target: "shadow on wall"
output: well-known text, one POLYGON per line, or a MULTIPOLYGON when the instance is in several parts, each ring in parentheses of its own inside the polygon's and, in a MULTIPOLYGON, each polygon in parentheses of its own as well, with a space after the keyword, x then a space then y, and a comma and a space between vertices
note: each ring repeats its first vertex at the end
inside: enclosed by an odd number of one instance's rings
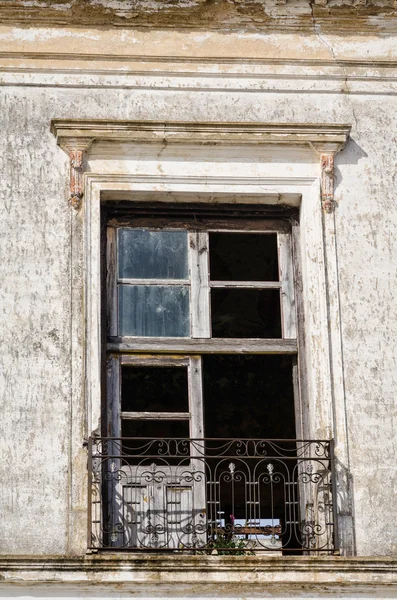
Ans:
POLYGON ((340 165, 357 165, 362 158, 368 157, 368 154, 350 137, 343 151, 335 155, 335 192, 343 178, 342 174, 339 168, 340 165))
POLYGON ((336 499, 337 503, 338 521, 337 525, 338 529, 337 534, 339 542, 338 545, 342 555, 347 556, 354 556, 356 553, 356 548, 354 507, 353 478, 351 473, 348 468, 337 459, 335 460, 336 476, 336 499))

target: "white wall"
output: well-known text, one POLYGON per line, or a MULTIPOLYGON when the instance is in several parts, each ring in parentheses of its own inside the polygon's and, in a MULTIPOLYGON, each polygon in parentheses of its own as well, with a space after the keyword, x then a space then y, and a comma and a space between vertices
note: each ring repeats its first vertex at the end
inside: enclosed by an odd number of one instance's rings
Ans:
MULTIPOLYGON (((305 40, 314 67, 293 63, 295 38, 257 34, 236 37, 234 56, 256 47, 259 66, 248 59, 226 66, 213 63, 207 67, 173 62, 162 64, 160 75, 154 66, 129 58, 111 68, 104 63, 48 58, 44 63, 32 54, 17 61, 2 58, 0 161, 2 210, 1 229, 2 302, 1 307, 2 381, 0 488, 0 551, 4 554, 63 554, 84 549, 84 481, 73 487, 71 479, 84 473, 85 450, 76 451, 84 436, 83 333, 83 254, 82 249, 83 213, 77 215, 67 205, 68 160, 50 132, 51 118, 132 119, 352 123, 351 142, 336 159, 337 177, 336 239, 343 352, 343 379, 338 383, 345 392, 350 470, 352 479, 357 552, 361 555, 384 555, 396 553, 397 525, 395 502, 396 476, 396 411, 395 407, 397 316, 395 297, 397 253, 396 148, 397 102, 393 68, 371 67, 368 56, 379 58, 387 50, 388 60, 396 60, 396 41, 328 39, 336 53, 361 62, 347 71, 333 65, 332 57, 317 38, 305 40), (292 65, 266 63, 282 46, 292 65), (72 256, 72 238, 82 254, 72 256), (315 61, 327 53, 329 66, 315 61), (167 69, 186 73, 183 77, 174 77, 167 69), (207 76, 196 72, 207 69, 207 76)), ((1 28, 1 47, 32 52, 90 51, 89 33, 58 33, 57 38, 35 31, 1 28)), ((199 56, 207 52, 216 57, 221 43, 216 34, 209 52, 208 43, 186 35, 187 52, 199 56)), ((143 45, 136 33, 139 51, 167 53, 167 39, 153 31, 143 45)), ((103 32, 102 51, 110 54, 115 47, 103 32)), ((129 52, 134 53, 133 32, 124 33, 129 52)), ((90 34, 101 47, 101 31, 90 34)), ((153 171, 163 168, 159 159, 153 171)), ((174 39, 173 53, 179 52, 174 39)))

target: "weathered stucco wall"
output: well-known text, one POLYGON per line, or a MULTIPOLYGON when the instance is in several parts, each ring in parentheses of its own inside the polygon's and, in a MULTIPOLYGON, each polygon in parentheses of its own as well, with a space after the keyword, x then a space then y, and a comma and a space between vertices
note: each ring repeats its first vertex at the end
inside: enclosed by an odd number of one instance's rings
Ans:
MULTIPOLYGON (((130 30, 9 28, 0 27, 0 132, 2 275, 2 369, 0 505, 1 509, 0 548, 1 554, 65 554, 85 551, 85 451, 81 446, 86 433, 83 359, 84 305, 83 213, 77 214, 67 205, 68 159, 49 131, 52 118, 214 121, 352 123, 351 141, 336 159, 337 179, 335 218, 342 334, 344 386, 357 553, 362 556, 396 554, 397 524, 395 503, 396 473, 396 370, 397 308, 395 302, 397 251, 396 210, 397 38, 390 36, 338 36, 283 34, 139 31, 130 30)), ((160 156, 155 169, 170 168, 160 156)))
POLYGON ((5 22, 18 23, 28 23, 36 21, 42 24, 60 25, 107 26, 111 24, 118 27, 143 28, 159 27, 166 28, 225 30, 235 29, 256 31, 267 30, 273 31, 300 30, 313 31, 318 26, 331 33, 335 31, 335 21, 339 30, 345 32, 396 31, 396 23, 397 7, 394 0, 185 0, 15 0, 0 0, 0 16, 5 22))

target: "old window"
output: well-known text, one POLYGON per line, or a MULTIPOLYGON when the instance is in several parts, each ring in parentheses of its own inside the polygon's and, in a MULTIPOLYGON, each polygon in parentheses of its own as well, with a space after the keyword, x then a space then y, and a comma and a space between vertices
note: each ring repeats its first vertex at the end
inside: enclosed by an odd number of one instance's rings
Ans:
POLYGON ((102 439, 94 441, 97 447, 93 464, 98 501, 96 538, 100 547, 132 549, 243 552, 310 548, 313 537, 327 548, 330 541, 323 514, 321 524, 314 523, 307 506, 313 507, 313 489, 302 491, 299 484, 309 477, 324 490, 329 489, 328 449, 319 441, 313 466, 320 478, 313 478, 312 442, 297 442, 295 414, 298 409, 297 334, 291 225, 297 215, 281 207, 274 209, 244 206, 128 205, 113 203, 104 212, 104 274, 107 312, 104 357, 106 364, 106 396, 104 402, 102 439))

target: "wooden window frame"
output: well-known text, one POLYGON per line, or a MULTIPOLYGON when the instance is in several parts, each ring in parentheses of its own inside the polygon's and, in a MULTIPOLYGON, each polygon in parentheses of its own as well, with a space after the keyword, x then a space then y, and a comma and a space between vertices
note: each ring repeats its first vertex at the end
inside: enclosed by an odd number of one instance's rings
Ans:
MULTIPOLYGON (((120 369, 124 364, 157 364, 169 360, 176 364, 182 360, 189 363, 189 430, 191 438, 199 438, 204 436, 201 354, 277 354, 298 356, 298 335, 294 280, 298 274, 294 259, 293 228, 298 225, 296 210, 287 212, 292 213, 275 218, 266 217, 266 206, 250 208, 260 214, 246 216, 246 207, 240 214, 235 209, 232 215, 193 216, 184 214, 176 216, 171 213, 168 220, 167 214, 160 216, 128 214, 134 205, 132 202, 122 214, 104 214, 104 236, 106 263, 106 318, 109 328, 103 337, 105 341, 104 353, 107 363, 106 399, 103 404, 103 430, 111 437, 120 437, 122 416, 120 369), (117 336, 118 316, 117 284, 121 281, 117 278, 117 227, 147 228, 151 230, 188 230, 189 264, 191 296, 191 313, 192 329, 190 338, 168 338, 117 336), (251 289, 279 289, 282 338, 212 338, 210 330, 210 289, 229 287, 251 289), (257 282, 248 281, 244 282, 211 281, 209 274, 209 232, 277 233, 277 242, 279 281, 257 282), (196 376, 192 385, 192 360, 195 361, 196 376), (191 406, 198 408, 193 415, 191 406)), ((300 430, 302 420, 298 363, 295 359, 292 372, 295 402, 295 415, 296 427, 300 430)), ((126 418, 177 420, 176 416, 164 413, 155 415, 130 415, 126 418)), ((195 209, 189 206, 189 213, 195 209)), ((145 205, 145 211, 151 210, 145 205)), ((226 212, 222 206, 222 213, 226 212)))
MULTIPOLYGON (((169 220, 165 217, 129 216, 124 215, 107 218, 106 267, 106 300, 108 329, 106 333, 106 352, 143 352, 166 353, 179 352, 187 354, 222 353, 297 354, 297 318, 295 304, 294 272, 292 242, 291 220, 283 219, 270 219, 265 216, 253 218, 220 218, 217 214, 213 219, 206 217, 194 219, 185 216, 177 217, 171 214, 169 220), (150 337, 118 336, 118 313, 117 284, 125 281, 117 278, 117 227, 126 227, 175 230, 188 229, 188 236, 190 280, 165 280, 166 285, 181 284, 190 285, 191 327, 191 337, 150 337), (210 293, 211 288, 280 289, 281 318, 282 338, 211 338, 210 293), (239 282, 211 281, 209 276, 208 257, 208 233, 220 231, 234 233, 277 233, 278 255, 280 276, 279 281, 256 282, 250 281, 239 282)), ((147 280, 147 284, 160 284, 161 280, 151 281, 147 280)), ((145 280, 139 280, 141 285, 145 280)), ((135 279, 127 282, 134 283, 135 279)))
POLYGON ((118 354, 112 354, 108 357, 107 366, 107 382, 108 398, 106 407, 107 413, 106 420, 109 437, 121 438, 121 420, 128 420, 188 421, 189 425, 189 438, 203 438, 203 417, 200 405, 202 397, 202 384, 201 361, 199 356, 189 355, 170 356, 153 354, 144 356, 140 355, 118 354), (122 411, 121 400, 121 370, 122 366, 186 367, 188 376, 188 412, 136 412, 122 411))

